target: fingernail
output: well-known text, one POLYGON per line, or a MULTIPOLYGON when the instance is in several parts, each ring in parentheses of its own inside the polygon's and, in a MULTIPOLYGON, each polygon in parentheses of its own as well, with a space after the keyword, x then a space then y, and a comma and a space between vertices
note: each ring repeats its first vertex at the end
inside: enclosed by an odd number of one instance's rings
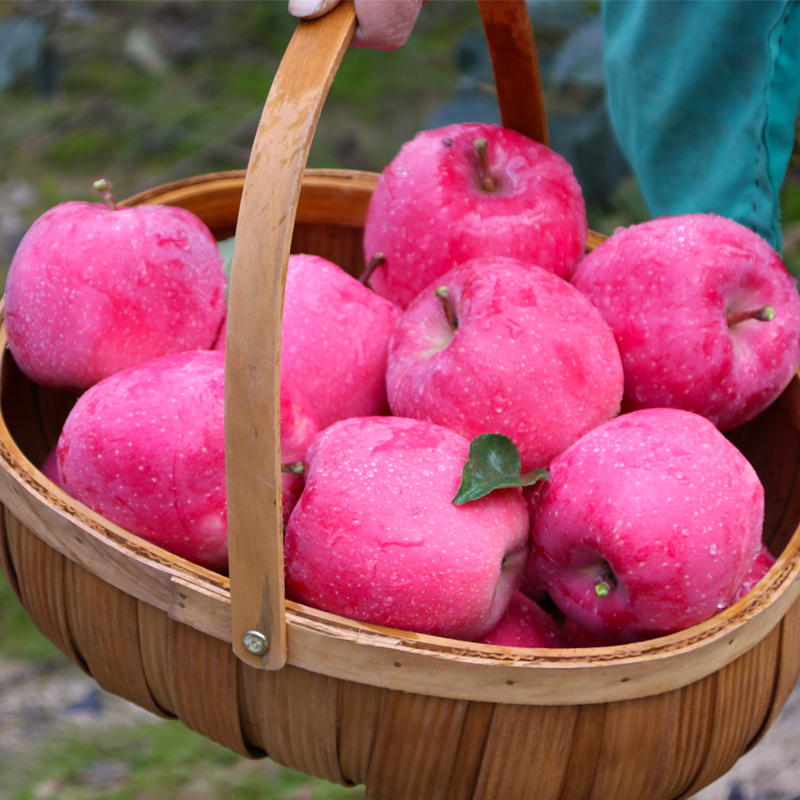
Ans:
POLYGON ((311 16, 319 12, 323 4, 322 0, 289 0, 288 10, 291 15, 301 18, 311 16))

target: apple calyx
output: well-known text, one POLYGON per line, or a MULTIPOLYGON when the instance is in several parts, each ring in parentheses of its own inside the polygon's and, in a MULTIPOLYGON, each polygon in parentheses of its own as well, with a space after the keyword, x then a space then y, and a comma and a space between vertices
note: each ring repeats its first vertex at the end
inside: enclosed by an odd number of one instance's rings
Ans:
POLYGON ((382 252, 377 252, 372 255, 367 266, 358 281, 363 285, 371 288, 369 281, 374 271, 380 266, 386 263, 386 255, 382 252))
POLYGON ((594 586, 595 594, 599 597, 605 597, 611 592, 617 590, 618 584, 616 577, 607 562, 602 568, 595 579, 594 586))
POLYGON ((519 451, 512 439, 502 434, 489 433, 477 436, 470 442, 469 457, 463 468, 461 484, 452 502, 457 506, 481 498, 496 489, 501 488, 530 486, 540 481, 549 480, 549 472, 544 469, 536 469, 521 475, 521 459, 519 451))
POLYGON ((302 461, 300 461, 287 464, 281 464, 281 473, 288 473, 296 475, 302 475, 304 472, 304 465, 302 461))
POLYGON ((117 208, 113 194, 113 187, 111 182, 105 178, 101 178, 93 182, 93 188, 102 196, 110 210, 115 211, 118 209, 117 208))
POLYGON ((751 311, 739 312, 732 312, 727 314, 727 323, 729 327, 743 321, 750 319, 767 322, 775 319, 775 315, 774 308, 770 305, 766 305, 760 308, 751 311))
POLYGON ((473 141, 474 146, 478 152, 480 160, 480 173, 481 184, 484 191, 492 192, 496 190, 496 184, 490 173, 487 149, 487 140, 485 138, 473 141))
POLYGON ((453 332, 455 332, 458 328, 458 319, 453 309, 449 288, 450 287, 444 286, 435 290, 435 294, 441 305, 445 313, 446 318, 453 332))

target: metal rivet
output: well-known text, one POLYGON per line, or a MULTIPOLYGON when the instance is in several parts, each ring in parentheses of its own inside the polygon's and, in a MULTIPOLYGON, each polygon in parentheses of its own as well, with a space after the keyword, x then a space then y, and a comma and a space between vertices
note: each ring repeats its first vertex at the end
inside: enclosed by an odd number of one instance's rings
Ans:
POLYGON ((394 662, 394 667, 399 668, 403 665, 399 662, 394 662))
POLYGON ((514 681, 512 680, 507 680, 506 682, 508 686, 514 685, 514 681))
POLYGON ((269 649, 269 643, 266 637, 261 633, 254 630, 250 630, 244 634, 243 641, 245 648, 251 653, 255 655, 263 655, 267 653, 269 649))

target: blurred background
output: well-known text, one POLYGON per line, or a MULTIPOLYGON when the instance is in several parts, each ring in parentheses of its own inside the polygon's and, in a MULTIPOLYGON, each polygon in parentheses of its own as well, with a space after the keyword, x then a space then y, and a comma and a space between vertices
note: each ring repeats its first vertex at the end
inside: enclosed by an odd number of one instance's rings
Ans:
MULTIPOLYGON (((120 199, 151 186, 197 174, 245 167, 261 110, 280 59, 295 26, 283 0, 151 0, 147 2, 92 0, 0 0, 0 288, 16 247, 30 224, 48 208, 66 200, 98 200, 90 185, 100 175, 110 178, 120 199)), ((307 778, 266 761, 248 762, 204 740, 176 723, 162 722, 103 693, 35 630, 0 576, 0 800, 56 797, 61 799, 156 800, 358 798, 364 794, 307 778)), ((418 130, 461 121, 500 122, 490 64, 476 2, 437 0, 425 6, 410 42, 394 53, 350 50, 335 80, 312 147, 309 166, 380 171, 418 130)), ((591 228, 603 232, 648 219, 648 211, 610 129, 606 112, 599 2, 538 0, 529 3, 544 79, 551 145, 572 164, 586 197, 591 228)), ((800 275, 800 158, 791 167, 783 195, 787 264, 800 275)), ((751 797, 737 787, 730 800, 751 797)))

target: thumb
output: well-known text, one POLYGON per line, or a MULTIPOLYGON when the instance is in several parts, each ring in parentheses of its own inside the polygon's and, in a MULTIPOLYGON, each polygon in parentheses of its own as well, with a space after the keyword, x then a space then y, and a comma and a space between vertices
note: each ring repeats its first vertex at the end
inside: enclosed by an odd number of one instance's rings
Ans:
POLYGON ((323 15, 337 5, 340 0, 289 0, 288 7, 289 13, 297 18, 308 19, 315 18, 323 15))

